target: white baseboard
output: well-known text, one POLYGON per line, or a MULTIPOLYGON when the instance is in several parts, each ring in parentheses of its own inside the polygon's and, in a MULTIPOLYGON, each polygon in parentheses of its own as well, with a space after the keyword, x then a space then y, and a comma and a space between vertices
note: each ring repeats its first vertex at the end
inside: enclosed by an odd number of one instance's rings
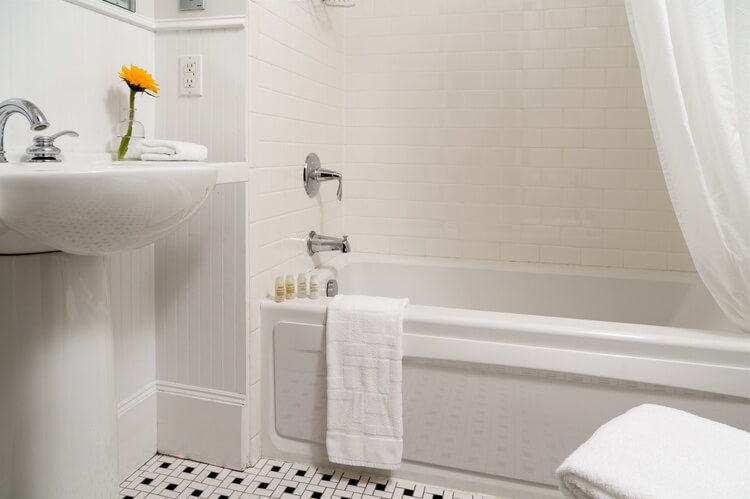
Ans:
POLYGON ((161 381, 157 381, 156 390, 158 403, 157 424, 157 448, 159 452, 235 469, 242 470, 250 464, 250 449, 249 428, 247 424, 247 397, 243 394, 234 393, 161 381))
POLYGON ((161 381, 157 381, 148 385, 119 403, 118 409, 119 471, 121 480, 125 478, 158 452, 240 470, 250 465, 249 413, 245 395, 193 386, 161 381))
POLYGON ((157 400, 155 383, 151 383, 118 404, 118 432, 119 454, 119 475, 121 480, 126 478, 156 453, 157 445, 157 400))

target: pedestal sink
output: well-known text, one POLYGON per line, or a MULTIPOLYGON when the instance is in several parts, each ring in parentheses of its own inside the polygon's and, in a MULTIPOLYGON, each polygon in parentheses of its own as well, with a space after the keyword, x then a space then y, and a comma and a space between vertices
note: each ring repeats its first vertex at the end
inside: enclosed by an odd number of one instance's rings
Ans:
POLYGON ((0 254, 30 253, 59 250, 79 255, 103 255, 140 247, 151 243, 190 216, 204 201, 216 182, 217 168, 209 164, 183 163, 158 164, 139 162, 110 163, 106 162, 72 162, 68 163, 18 163, 0 164, 0 254))
POLYGON ((0 164, 0 369, 0 497, 34 499, 97 499, 118 497, 117 435, 112 328, 103 255, 148 245, 187 219, 201 206, 217 181, 217 166, 209 164, 184 163, 154 164, 144 163, 64 162, 40 164, 20 163, 0 164))

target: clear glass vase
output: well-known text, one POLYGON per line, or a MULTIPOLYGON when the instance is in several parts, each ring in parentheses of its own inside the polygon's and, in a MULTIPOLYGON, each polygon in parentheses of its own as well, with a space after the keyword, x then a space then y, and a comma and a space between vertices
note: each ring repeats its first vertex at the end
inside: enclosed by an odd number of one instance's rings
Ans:
POLYGON ((140 153, 138 147, 139 143, 145 138, 145 129, 142 123, 135 118, 137 110, 126 107, 122 109, 121 120, 116 127, 116 134, 114 147, 116 154, 117 160, 135 160, 140 159, 140 153))

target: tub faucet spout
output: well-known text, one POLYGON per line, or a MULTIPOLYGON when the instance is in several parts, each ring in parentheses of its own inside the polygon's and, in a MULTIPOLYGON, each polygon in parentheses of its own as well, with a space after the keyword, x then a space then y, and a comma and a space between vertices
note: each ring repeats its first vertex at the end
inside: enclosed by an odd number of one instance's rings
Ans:
POLYGON ((311 256, 318 252, 327 251, 340 251, 343 253, 348 253, 352 250, 347 236, 345 235, 341 238, 319 235, 314 231, 311 231, 308 236, 307 243, 308 254, 311 256))
POLYGON ((37 131, 46 129, 49 125, 47 119, 38 107, 29 101, 22 99, 13 98, 0 102, 0 163, 8 163, 5 155, 4 140, 5 126, 9 117, 13 114, 17 113, 23 115, 29 121, 31 130, 37 131))

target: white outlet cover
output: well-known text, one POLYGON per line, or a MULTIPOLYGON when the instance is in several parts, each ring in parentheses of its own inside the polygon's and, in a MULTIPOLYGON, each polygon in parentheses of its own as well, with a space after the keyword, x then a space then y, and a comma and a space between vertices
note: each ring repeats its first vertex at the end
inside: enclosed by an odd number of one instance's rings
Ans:
POLYGON ((202 96, 202 55, 181 55, 179 59, 178 77, 179 93, 182 96, 202 96))

